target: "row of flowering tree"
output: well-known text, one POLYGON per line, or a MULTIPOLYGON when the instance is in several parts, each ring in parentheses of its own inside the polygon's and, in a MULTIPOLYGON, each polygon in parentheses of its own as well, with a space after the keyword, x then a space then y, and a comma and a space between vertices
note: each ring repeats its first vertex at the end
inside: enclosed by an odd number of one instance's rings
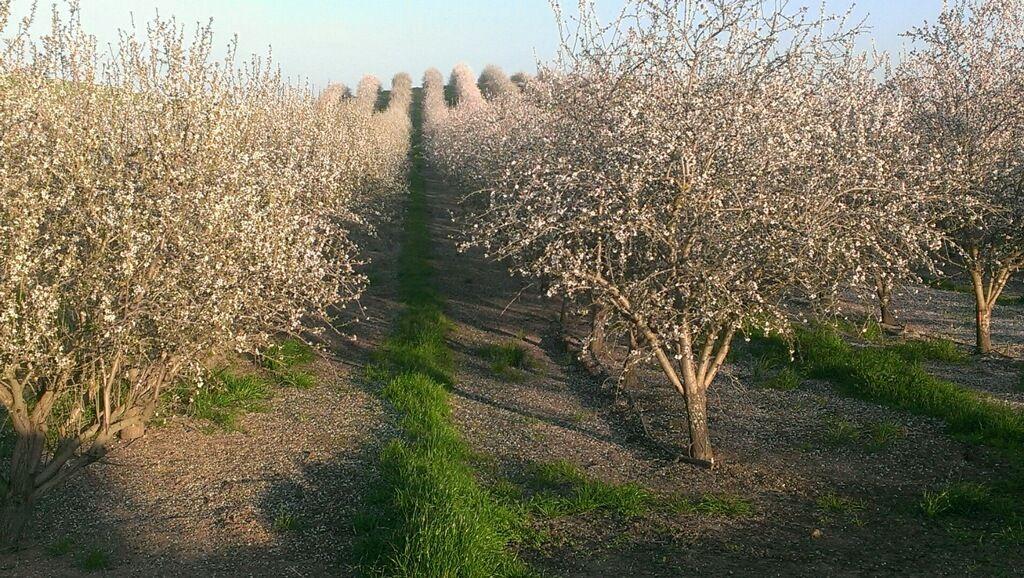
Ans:
POLYGON ((167 387, 186 379, 200 383, 204 365, 215 352, 260 350, 276 332, 303 333, 317 326, 328 307, 356 300, 365 285, 351 232, 367 221, 363 209, 401 186, 407 164, 409 76, 397 77, 393 108, 377 115, 363 101, 375 97, 380 83, 361 83, 359 98, 319 98, 306 87, 287 84, 267 61, 214 60, 209 29, 200 27, 193 42, 184 42, 181 27, 166 21, 153 21, 142 36, 127 32, 109 57, 101 57, 94 39, 81 30, 75 10, 40 40, 29 35, 30 21, 9 23, 11 1, 0 1, 0 29, 7 30, 0 59, 0 403, 16 440, 9 460, 0 467, 0 546, 14 545, 37 499, 101 457, 120 440, 140 436, 167 387))
MULTIPOLYGON (((894 71, 884 55, 859 53, 854 46, 863 31, 844 20, 772 0, 632 0, 622 18, 608 27, 599 23, 585 2, 578 21, 564 27, 561 55, 520 90, 489 94, 486 102, 456 86, 455 108, 437 111, 428 132, 428 152, 439 167, 469 191, 466 246, 478 246, 522 275, 545 280, 551 294, 564 294, 603 316, 600 328, 631 335, 633 361, 654 360, 685 401, 690 433, 689 457, 708 464, 715 460, 707 424, 707 396, 738 333, 788 333, 794 320, 833 309, 845 292, 881 297, 884 306, 893 287, 918 279, 941 253, 971 271, 979 292, 979 349, 986 350, 980 321, 1013 271, 1021 267, 1021 97, 1019 0, 960 1, 949 5, 937 25, 913 32, 918 48, 894 71)), ((483 87, 504 85, 492 71, 483 87)), ((468 76, 456 69, 453 81, 468 76)))
POLYGON ((923 171, 930 191, 937 193, 944 211, 940 222, 947 237, 950 260, 971 278, 976 308, 976 349, 983 354, 992 350, 990 326, 993 308, 1012 277, 1024 269, 1024 0, 958 0, 947 3, 936 22, 907 32, 915 47, 899 71, 901 89, 913 108, 912 126, 921 143, 923 171))

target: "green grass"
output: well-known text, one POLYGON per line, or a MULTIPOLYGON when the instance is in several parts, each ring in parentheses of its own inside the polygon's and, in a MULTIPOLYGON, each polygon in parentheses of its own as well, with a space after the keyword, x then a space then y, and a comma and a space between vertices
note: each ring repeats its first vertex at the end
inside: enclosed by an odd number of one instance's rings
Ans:
POLYGON ((802 381, 802 376, 790 366, 779 360, 775 352, 770 352, 763 354, 756 358, 752 366, 754 382, 761 387, 783 391, 788 391, 798 388, 802 381))
POLYGON ((260 357, 261 365, 274 372, 292 369, 312 362, 314 358, 314 351, 309 345, 295 338, 289 338, 267 348, 260 357))
POLYGON ((904 437, 905 433, 904 429, 897 424, 889 422, 875 422, 870 424, 865 428, 870 449, 879 450, 889 446, 898 439, 904 437))
POLYGON ((301 530, 304 524, 301 518, 295 514, 285 509, 279 510, 272 523, 272 528, 274 532, 284 534, 297 532, 301 530))
MULTIPOLYGON (((945 345, 908 348, 892 345, 859 347, 851 345, 833 328, 819 327, 796 329, 796 367, 808 377, 831 381, 845 394, 912 413, 943 420, 950 435, 965 442, 993 448, 1009 459, 1008 476, 980 491, 979 487, 956 485, 927 492, 922 498, 921 509, 930 518, 951 516, 977 528, 969 531, 1013 540, 1024 538, 1024 461, 1024 413, 1004 404, 993 401, 972 390, 933 376, 921 367, 921 360, 940 358, 951 361, 950 348, 945 345), (990 515, 984 519, 974 519, 957 513, 973 511, 990 500, 1000 506, 986 509, 990 515)), ((892 426, 876 426, 870 434, 874 442, 881 443, 900 435, 892 426)), ((776 349, 786 344, 775 344, 776 349)))
POLYGON ((531 464, 527 474, 526 485, 533 492, 527 501, 530 512, 545 518, 555 518, 581 514, 598 510, 608 511, 626 518, 638 517, 649 511, 655 500, 652 494, 635 483, 614 484, 588 476, 577 466, 565 460, 531 464))
POLYGON ((256 375, 241 375, 227 369, 223 369, 214 373, 203 387, 194 390, 187 386, 181 392, 182 397, 192 395, 185 408, 186 414, 193 418, 207 421, 224 430, 238 430, 238 419, 246 413, 265 411, 265 402, 271 398, 271 387, 265 379, 256 375))
POLYGON ((107 569, 110 563, 109 554, 104 550, 97 548, 93 548, 84 554, 80 561, 80 565, 81 569, 87 572, 95 572, 107 569))
POLYGON ((948 278, 939 278, 939 279, 926 280, 925 284, 931 287, 938 289, 963 293, 973 293, 974 291, 973 286, 969 284, 957 283, 948 278))
POLYGON ((835 518, 839 518, 843 521, 858 525, 862 524, 861 513, 866 509, 866 505, 863 501, 843 496, 831 491, 819 496, 816 500, 816 506, 826 520, 831 520, 835 518))
POLYGON ((285 387, 301 389, 310 389, 316 386, 316 377, 307 372, 298 370, 287 370, 279 372, 274 375, 276 383, 281 387, 285 387))
POLYGON ((988 485, 972 482, 955 482, 938 489, 925 491, 920 502, 920 509, 927 518, 959 517, 975 517, 997 513, 1006 506, 1002 497, 996 495, 988 485))
POLYGON ((658 495, 634 483, 615 484, 590 476, 575 464, 565 460, 557 460, 549 462, 532 463, 527 469, 523 485, 519 486, 506 481, 501 484, 499 492, 510 499, 521 502, 534 518, 553 519, 595 512, 604 512, 627 519, 637 518, 652 512, 660 512, 678 515, 686 514, 719 517, 745 517, 753 514, 753 506, 744 498, 727 494, 706 494, 694 496, 681 493, 668 496, 658 495))
POLYGON ((511 576, 528 574, 527 568, 510 549, 524 523, 521 511, 511 508, 479 484, 471 462, 472 454, 451 419, 447 387, 454 382, 451 352, 445 339, 451 325, 443 314, 443 299, 433 288, 426 200, 422 175, 422 161, 415 150, 419 138, 421 93, 415 90, 413 167, 401 249, 398 259, 399 295, 405 307, 392 334, 377 353, 377 362, 366 371, 368 379, 384 384, 381 393, 399 415, 402 435, 388 444, 380 456, 381 479, 364 513, 357 518, 356 529, 361 538, 356 551, 364 575, 377 576, 511 576))
POLYGON ((206 421, 216 430, 234 431, 239 429, 239 418, 248 413, 261 412, 267 410, 267 403, 273 395, 273 386, 307 389, 315 386, 317 378, 301 369, 314 359, 313 348, 297 339, 288 339, 271 346, 258 356, 259 366, 251 366, 252 373, 242 373, 230 367, 223 368, 213 372, 201 388, 187 382, 169 392, 168 402, 174 410, 182 409, 184 414, 195 419, 206 421))
POLYGON ((953 536, 974 543, 993 540, 1007 544, 1024 545, 1024 515, 1020 503, 1022 490, 1020 486, 1014 487, 1003 482, 997 485, 965 481, 958 481, 924 492, 918 505, 921 513, 925 518, 946 527, 953 536))
POLYGON ((534 366, 534 362, 526 350, 521 344, 513 342, 507 342, 498 344, 489 344, 479 349, 479 355, 490 363, 490 368, 493 373, 504 378, 515 380, 521 378, 525 372, 531 370, 534 366))
POLYGON ((303 389, 310 389, 316 385, 316 377, 301 369, 311 363, 315 357, 315 352, 311 346, 295 338, 289 338, 267 348, 259 358, 260 364, 269 371, 277 385, 284 387, 303 389))
POLYGON ((843 420, 830 420, 826 425, 824 436, 825 442, 828 446, 837 447, 859 444, 862 438, 862 433, 860 428, 856 425, 850 422, 843 420))
POLYGON ((966 363, 970 357, 953 342, 947 339, 937 338, 920 340, 908 340, 889 345, 888 349, 895 352, 910 362, 919 363, 927 361, 936 361, 957 364, 966 363))
POLYGON ((831 419, 826 422, 823 438, 826 445, 834 448, 856 446, 872 451, 882 451, 904 435, 904 429, 897 424, 889 422, 873 422, 863 425, 859 425, 842 419, 831 419))
POLYGON ((961 439, 1018 453, 1024 451, 1024 415, 1010 407, 989 400, 973 391, 933 376, 923 369, 918 361, 901 350, 890 347, 854 347, 847 343, 840 334, 830 328, 819 327, 810 329, 798 328, 796 336, 799 368, 809 377, 831 381, 847 394, 892 407, 943 420, 951 433, 961 439))

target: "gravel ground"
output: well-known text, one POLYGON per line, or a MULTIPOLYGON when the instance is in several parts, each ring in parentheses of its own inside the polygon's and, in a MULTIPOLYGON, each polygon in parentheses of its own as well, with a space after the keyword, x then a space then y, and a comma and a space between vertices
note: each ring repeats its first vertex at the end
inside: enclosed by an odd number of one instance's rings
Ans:
POLYGON ((395 311, 393 269, 397 241, 391 226, 376 241, 370 273, 375 283, 362 302, 362 322, 344 327, 356 340, 338 337, 330 344, 331 358, 319 358, 311 368, 318 378, 317 386, 308 390, 278 389, 265 412, 243 417, 240 431, 205 433, 210 428, 186 418, 172 418, 166 426, 152 428, 143 439, 118 450, 42 502, 25 551, 0 559, 0 576, 72 576, 84 573, 82 559, 95 549, 104 552, 109 564, 105 576, 308 576, 352 574, 353 517, 373 480, 379 447, 397 432, 380 399, 361 385, 358 368, 386 333, 395 311), (68 545, 69 552, 58 555, 50 551, 59 544, 68 545))
MULTIPOLYGON (((973 346, 975 337, 975 316, 973 296, 964 292, 945 290, 924 286, 917 286, 897 293, 894 299, 894 310, 899 322, 907 324, 911 329, 930 335, 940 335, 969 346, 973 346)), ((1024 360, 1024 305, 1018 303, 1006 304, 1000 303, 994 308, 991 327, 993 347, 1001 353, 1017 360, 1024 360)), ((1020 295, 1020 288, 1014 285, 1006 292, 1020 295)))
POLYGON ((544 573, 573 576, 668 576, 723 573, 770 575, 959 575, 1019 568, 1021 553, 988 544, 979 546, 952 538, 944 528, 925 522, 914 509, 923 491, 952 480, 989 480, 1005 471, 997 456, 950 439, 936 420, 916 417, 836 394, 827 384, 809 382, 794 391, 783 392, 752 387, 748 368, 737 362, 728 365, 711 393, 710 422, 720 465, 711 471, 676 461, 686 438, 685 406, 655 368, 644 371, 636 394, 656 439, 641 436, 635 415, 623 408, 561 348, 556 329, 557 307, 476 254, 458 255, 451 240, 456 234, 446 215, 458 211, 454 195, 435 179, 429 180, 436 239, 448 239, 437 248, 436 258, 451 317, 457 326, 452 338, 459 368, 453 416, 474 447, 494 457, 498 473, 515 477, 530 461, 570 460, 601 479, 617 482, 636 482, 658 493, 724 493, 742 496, 754 505, 754 515, 739 519, 659 514, 629 521, 595 513, 543 523, 551 539, 541 549, 525 549, 523 556, 544 573), (535 361, 535 368, 518 381, 497 376, 477 352, 482 346, 509 341, 521 342, 535 361), (839 421, 863 428, 882 423, 895 425, 899 434, 888 446, 877 450, 864 441, 841 442, 828 435, 839 421), (824 512, 817 504, 818 499, 833 493, 853 501, 862 511, 840 514, 824 512))

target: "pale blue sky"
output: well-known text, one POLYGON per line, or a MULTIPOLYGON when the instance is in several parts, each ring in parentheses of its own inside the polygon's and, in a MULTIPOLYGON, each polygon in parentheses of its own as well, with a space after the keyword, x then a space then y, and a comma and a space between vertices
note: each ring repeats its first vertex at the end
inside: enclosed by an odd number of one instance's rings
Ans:
MULTIPOLYGON (((477 72, 488 62, 502 66, 506 71, 533 70, 536 57, 547 59, 555 55, 557 34, 548 0, 121 0, 81 0, 83 25, 103 42, 115 40, 117 28, 130 26, 130 12, 140 24, 158 12, 163 16, 174 16, 188 24, 213 18, 217 43, 223 46, 237 32, 242 55, 264 51, 271 44, 275 59, 287 76, 307 78, 320 87, 332 80, 354 85, 364 73, 374 73, 387 84, 394 73, 407 70, 417 83, 426 67, 434 66, 446 72, 460 60, 469 63, 477 72)), ((898 50, 903 41, 898 35, 909 27, 935 18, 942 0, 861 0, 854 11, 858 19, 865 16, 880 49, 898 50)), ((621 6, 622 0, 596 0, 602 13, 613 14, 621 6)), ((829 11, 842 11, 851 3, 845 0, 825 0, 829 11)), ((42 20, 46 21, 52 0, 39 0, 42 20)), ((15 0, 15 15, 21 15, 31 0, 15 0)), ((817 7, 821 0, 791 0, 817 7)), ((563 0, 563 4, 575 5, 576 0, 563 0)))

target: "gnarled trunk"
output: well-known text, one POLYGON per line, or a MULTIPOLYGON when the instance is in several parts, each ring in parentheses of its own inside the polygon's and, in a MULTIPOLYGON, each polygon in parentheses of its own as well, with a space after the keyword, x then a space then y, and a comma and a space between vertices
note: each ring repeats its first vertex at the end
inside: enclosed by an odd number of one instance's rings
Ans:
POLYGON ((591 335, 589 345, 589 349, 592 355, 599 361, 605 357, 607 351, 605 325, 607 324, 608 316, 608 310, 604 305, 598 304, 594 304, 591 309, 591 335))
POLYGON ((8 492, 0 509, 0 552, 13 550, 17 548, 32 515, 34 504, 32 497, 8 492))
POLYGON ((0 510, 0 550, 10 550, 17 547, 32 513, 36 488, 34 478, 42 462, 46 433, 38 429, 24 430, 17 432, 17 438, 12 454, 8 483, 0 510))
POLYGON ((891 302, 892 298, 892 285, 886 280, 879 278, 876 283, 876 292, 878 299, 881 324, 888 326, 896 326, 896 320, 892 310, 891 302))

